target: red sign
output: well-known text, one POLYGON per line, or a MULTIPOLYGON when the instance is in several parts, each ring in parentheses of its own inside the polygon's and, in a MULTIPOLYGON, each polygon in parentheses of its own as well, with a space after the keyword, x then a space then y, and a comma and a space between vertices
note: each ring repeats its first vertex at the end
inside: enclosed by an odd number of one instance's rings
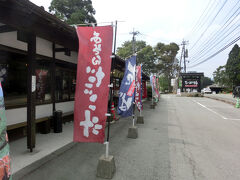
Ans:
POLYGON ((198 85, 185 85, 185 87, 198 87, 198 85))
POLYGON ((103 26, 101 27, 78 27, 77 31, 79 42, 78 66, 77 69, 77 79, 75 96, 74 119, 74 135, 73 140, 76 142, 97 142, 104 143, 105 129, 106 117, 108 101, 110 78, 111 60, 112 50, 113 30, 112 26, 103 26))
POLYGON ((136 69, 136 91, 135 98, 135 102, 139 111, 140 111, 141 108, 142 110, 142 101, 141 96, 142 92, 140 91, 142 91, 141 86, 141 66, 137 66, 136 69))

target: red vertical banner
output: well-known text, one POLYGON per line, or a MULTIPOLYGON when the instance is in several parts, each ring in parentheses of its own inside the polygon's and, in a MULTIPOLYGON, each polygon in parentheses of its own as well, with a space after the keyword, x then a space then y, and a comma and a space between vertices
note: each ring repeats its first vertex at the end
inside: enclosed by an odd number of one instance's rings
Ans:
POLYGON ((156 77, 156 92, 158 96, 158 99, 160 97, 159 90, 159 82, 158 84, 159 78, 156 77))
POLYGON ((111 63, 112 48, 113 34, 113 30, 112 26, 102 26, 100 27, 78 27, 77 31, 79 42, 78 67, 77 65, 77 77, 75 97, 74 116, 74 135, 73 140, 76 142, 95 142, 104 143, 106 117, 108 101, 110 79, 111 63))
POLYGON ((136 66, 136 91, 135 98, 135 102, 139 111, 140 111, 141 108, 142 110, 142 96, 141 81, 141 66, 136 66))
POLYGON ((148 98, 147 97, 147 90, 146 81, 142 81, 142 90, 143 94, 142 95, 142 99, 148 98))

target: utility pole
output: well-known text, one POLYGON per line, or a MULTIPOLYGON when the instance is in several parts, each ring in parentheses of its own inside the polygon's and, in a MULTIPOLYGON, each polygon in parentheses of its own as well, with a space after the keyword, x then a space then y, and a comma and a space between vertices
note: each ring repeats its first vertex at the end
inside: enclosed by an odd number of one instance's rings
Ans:
POLYGON ((188 51, 185 47, 188 43, 188 41, 183 40, 181 44, 182 48, 182 50, 180 60, 180 67, 178 73, 177 87, 179 88, 180 76, 180 75, 182 68, 182 60, 183 58, 184 70, 185 74, 186 72, 186 59, 188 56, 188 51))
POLYGON ((136 41, 135 36, 136 36, 141 32, 136 31, 135 32, 133 28, 133 32, 131 32, 129 33, 133 35, 132 40, 132 49, 134 55, 136 51, 135 46, 136 41))
POLYGON ((182 50, 180 62, 180 70, 181 68, 181 64, 182 58, 183 56, 183 62, 184 60, 183 64, 184 62, 184 71, 186 74, 186 59, 188 56, 188 51, 185 47, 187 44, 188 46, 188 41, 183 40, 181 46, 182 44, 182 50))

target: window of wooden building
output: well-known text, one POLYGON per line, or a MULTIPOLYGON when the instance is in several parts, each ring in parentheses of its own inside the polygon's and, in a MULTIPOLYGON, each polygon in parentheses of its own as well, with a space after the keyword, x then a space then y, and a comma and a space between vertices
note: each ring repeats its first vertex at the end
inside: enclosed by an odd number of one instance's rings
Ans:
MULTIPOLYGON (((23 53, 24 54, 0 50, 0 81, 1 81, 4 93, 5 105, 6 109, 9 109, 23 107, 27 105, 27 70, 28 66, 27 61, 27 55, 23 53)), ((74 100, 75 93, 76 79, 76 64, 69 63, 65 63, 62 61, 57 60, 58 62, 56 65, 56 81, 55 79, 56 87, 55 95, 56 99, 56 102, 70 101, 74 100)), ((52 83, 53 85, 51 74, 51 59, 42 57, 43 56, 37 56, 35 73, 36 77, 36 105, 44 104, 48 104, 52 102, 51 93, 52 83)))
POLYGON ((61 67, 64 65, 59 65, 59 63, 56 67, 56 90, 55 92, 56 102, 67 101, 74 100, 75 93, 76 79, 76 68, 65 67, 61 67))

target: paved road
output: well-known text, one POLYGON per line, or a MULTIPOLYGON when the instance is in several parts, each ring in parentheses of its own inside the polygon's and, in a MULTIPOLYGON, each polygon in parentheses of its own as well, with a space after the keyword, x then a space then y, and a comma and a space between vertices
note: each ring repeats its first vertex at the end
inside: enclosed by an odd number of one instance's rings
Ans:
MULTIPOLYGON (((211 180, 240 179, 240 137, 240 110, 236 109, 231 105, 221 102, 206 98, 199 98, 177 97, 173 95, 163 95, 155 110, 148 109, 149 101, 145 106, 144 115, 145 121, 145 125, 139 125, 139 139, 129 139, 126 137, 128 128, 131 124, 130 119, 120 119, 117 123, 112 126, 111 134, 111 142, 110 146, 111 152, 115 157, 117 169, 114 180, 166 180, 170 179, 175 180, 186 180, 201 179, 211 180)), ((104 153, 104 146, 100 144, 94 144, 80 143, 75 146, 55 159, 47 163, 27 176, 22 179, 29 180, 47 179, 60 180, 73 180, 77 179, 86 180, 100 179, 95 177, 98 157, 104 153)))

